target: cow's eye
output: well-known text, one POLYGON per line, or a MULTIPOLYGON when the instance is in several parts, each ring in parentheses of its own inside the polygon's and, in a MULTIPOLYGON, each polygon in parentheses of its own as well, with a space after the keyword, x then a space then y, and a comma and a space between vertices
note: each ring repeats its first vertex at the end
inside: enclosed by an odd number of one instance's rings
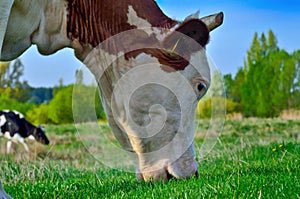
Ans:
POLYGON ((207 90, 207 86, 203 83, 199 82, 201 83, 198 83, 197 88, 198 91, 201 98, 204 94, 205 96, 205 94, 207 90))

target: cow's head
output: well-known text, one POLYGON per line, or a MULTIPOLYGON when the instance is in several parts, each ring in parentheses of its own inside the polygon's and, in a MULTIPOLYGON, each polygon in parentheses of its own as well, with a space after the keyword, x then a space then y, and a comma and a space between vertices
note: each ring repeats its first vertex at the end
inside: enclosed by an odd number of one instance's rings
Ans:
POLYGON ((47 145, 49 144, 49 139, 48 139, 42 126, 38 126, 40 127, 35 127, 35 129, 33 133, 33 137, 36 138, 34 139, 41 143, 47 145))
POLYGON ((205 48, 209 40, 209 26, 200 19, 189 19, 170 29, 152 27, 148 28, 139 28, 123 32, 104 41, 87 56, 84 62, 96 77, 100 88, 102 101, 115 136, 126 151, 136 155, 137 173, 138 178, 142 180, 165 180, 172 176, 179 178, 189 178, 197 173, 197 164, 193 147, 195 110, 199 101, 206 92, 210 85, 211 74, 205 48))

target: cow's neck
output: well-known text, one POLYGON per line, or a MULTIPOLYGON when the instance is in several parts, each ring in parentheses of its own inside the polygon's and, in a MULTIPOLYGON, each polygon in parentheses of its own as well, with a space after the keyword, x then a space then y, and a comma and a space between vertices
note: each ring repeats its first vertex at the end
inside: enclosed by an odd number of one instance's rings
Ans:
MULTIPOLYGON (((67 27, 68 37, 72 40, 77 39, 82 44, 90 44, 93 48, 109 37, 124 31, 136 28, 141 28, 143 27, 136 27, 140 25, 155 27, 170 28, 174 26, 177 22, 169 18, 165 15, 163 13, 157 5, 155 1, 149 0, 126 0, 118 1, 118 3, 113 3, 109 0, 68 0, 68 12, 69 10, 67 27), (130 20, 130 15, 136 15, 137 22, 130 20)), ((133 20, 135 20, 135 16, 133 16, 133 20)))
POLYGON ((26 136, 27 137, 31 135, 34 136, 34 132, 36 128, 35 126, 28 122, 24 121, 24 126, 26 130, 26 135, 23 136, 25 137, 26 136))

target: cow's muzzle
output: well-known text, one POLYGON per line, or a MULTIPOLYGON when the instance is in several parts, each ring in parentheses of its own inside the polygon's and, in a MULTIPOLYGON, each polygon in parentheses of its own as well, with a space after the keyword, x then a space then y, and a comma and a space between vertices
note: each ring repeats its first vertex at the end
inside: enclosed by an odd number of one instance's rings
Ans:
POLYGON ((154 169, 159 165, 155 165, 142 170, 143 171, 139 171, 136 173, 138 180, 143 181, 168 181, 172 179, 188 179, 194 177, 198 178, 199 177, 198 168, 197 170, 198 165, 196 161, 194 159, 190 160, 181 161, 180 159, 171 164, 166 164, 166 166, 162 168, 158 169, 154 169))

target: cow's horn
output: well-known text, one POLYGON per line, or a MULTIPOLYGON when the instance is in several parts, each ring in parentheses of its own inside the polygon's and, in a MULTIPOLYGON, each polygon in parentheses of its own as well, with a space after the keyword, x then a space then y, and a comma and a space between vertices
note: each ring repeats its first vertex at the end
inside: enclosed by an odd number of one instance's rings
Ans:
POLYGON ((210 31, 211 31, 220 26, 223 22, 224 15, 223 12, 222 12, 215 14, 211 15, 201 18, 201 19, 207 26, 209 30, 210 31))

